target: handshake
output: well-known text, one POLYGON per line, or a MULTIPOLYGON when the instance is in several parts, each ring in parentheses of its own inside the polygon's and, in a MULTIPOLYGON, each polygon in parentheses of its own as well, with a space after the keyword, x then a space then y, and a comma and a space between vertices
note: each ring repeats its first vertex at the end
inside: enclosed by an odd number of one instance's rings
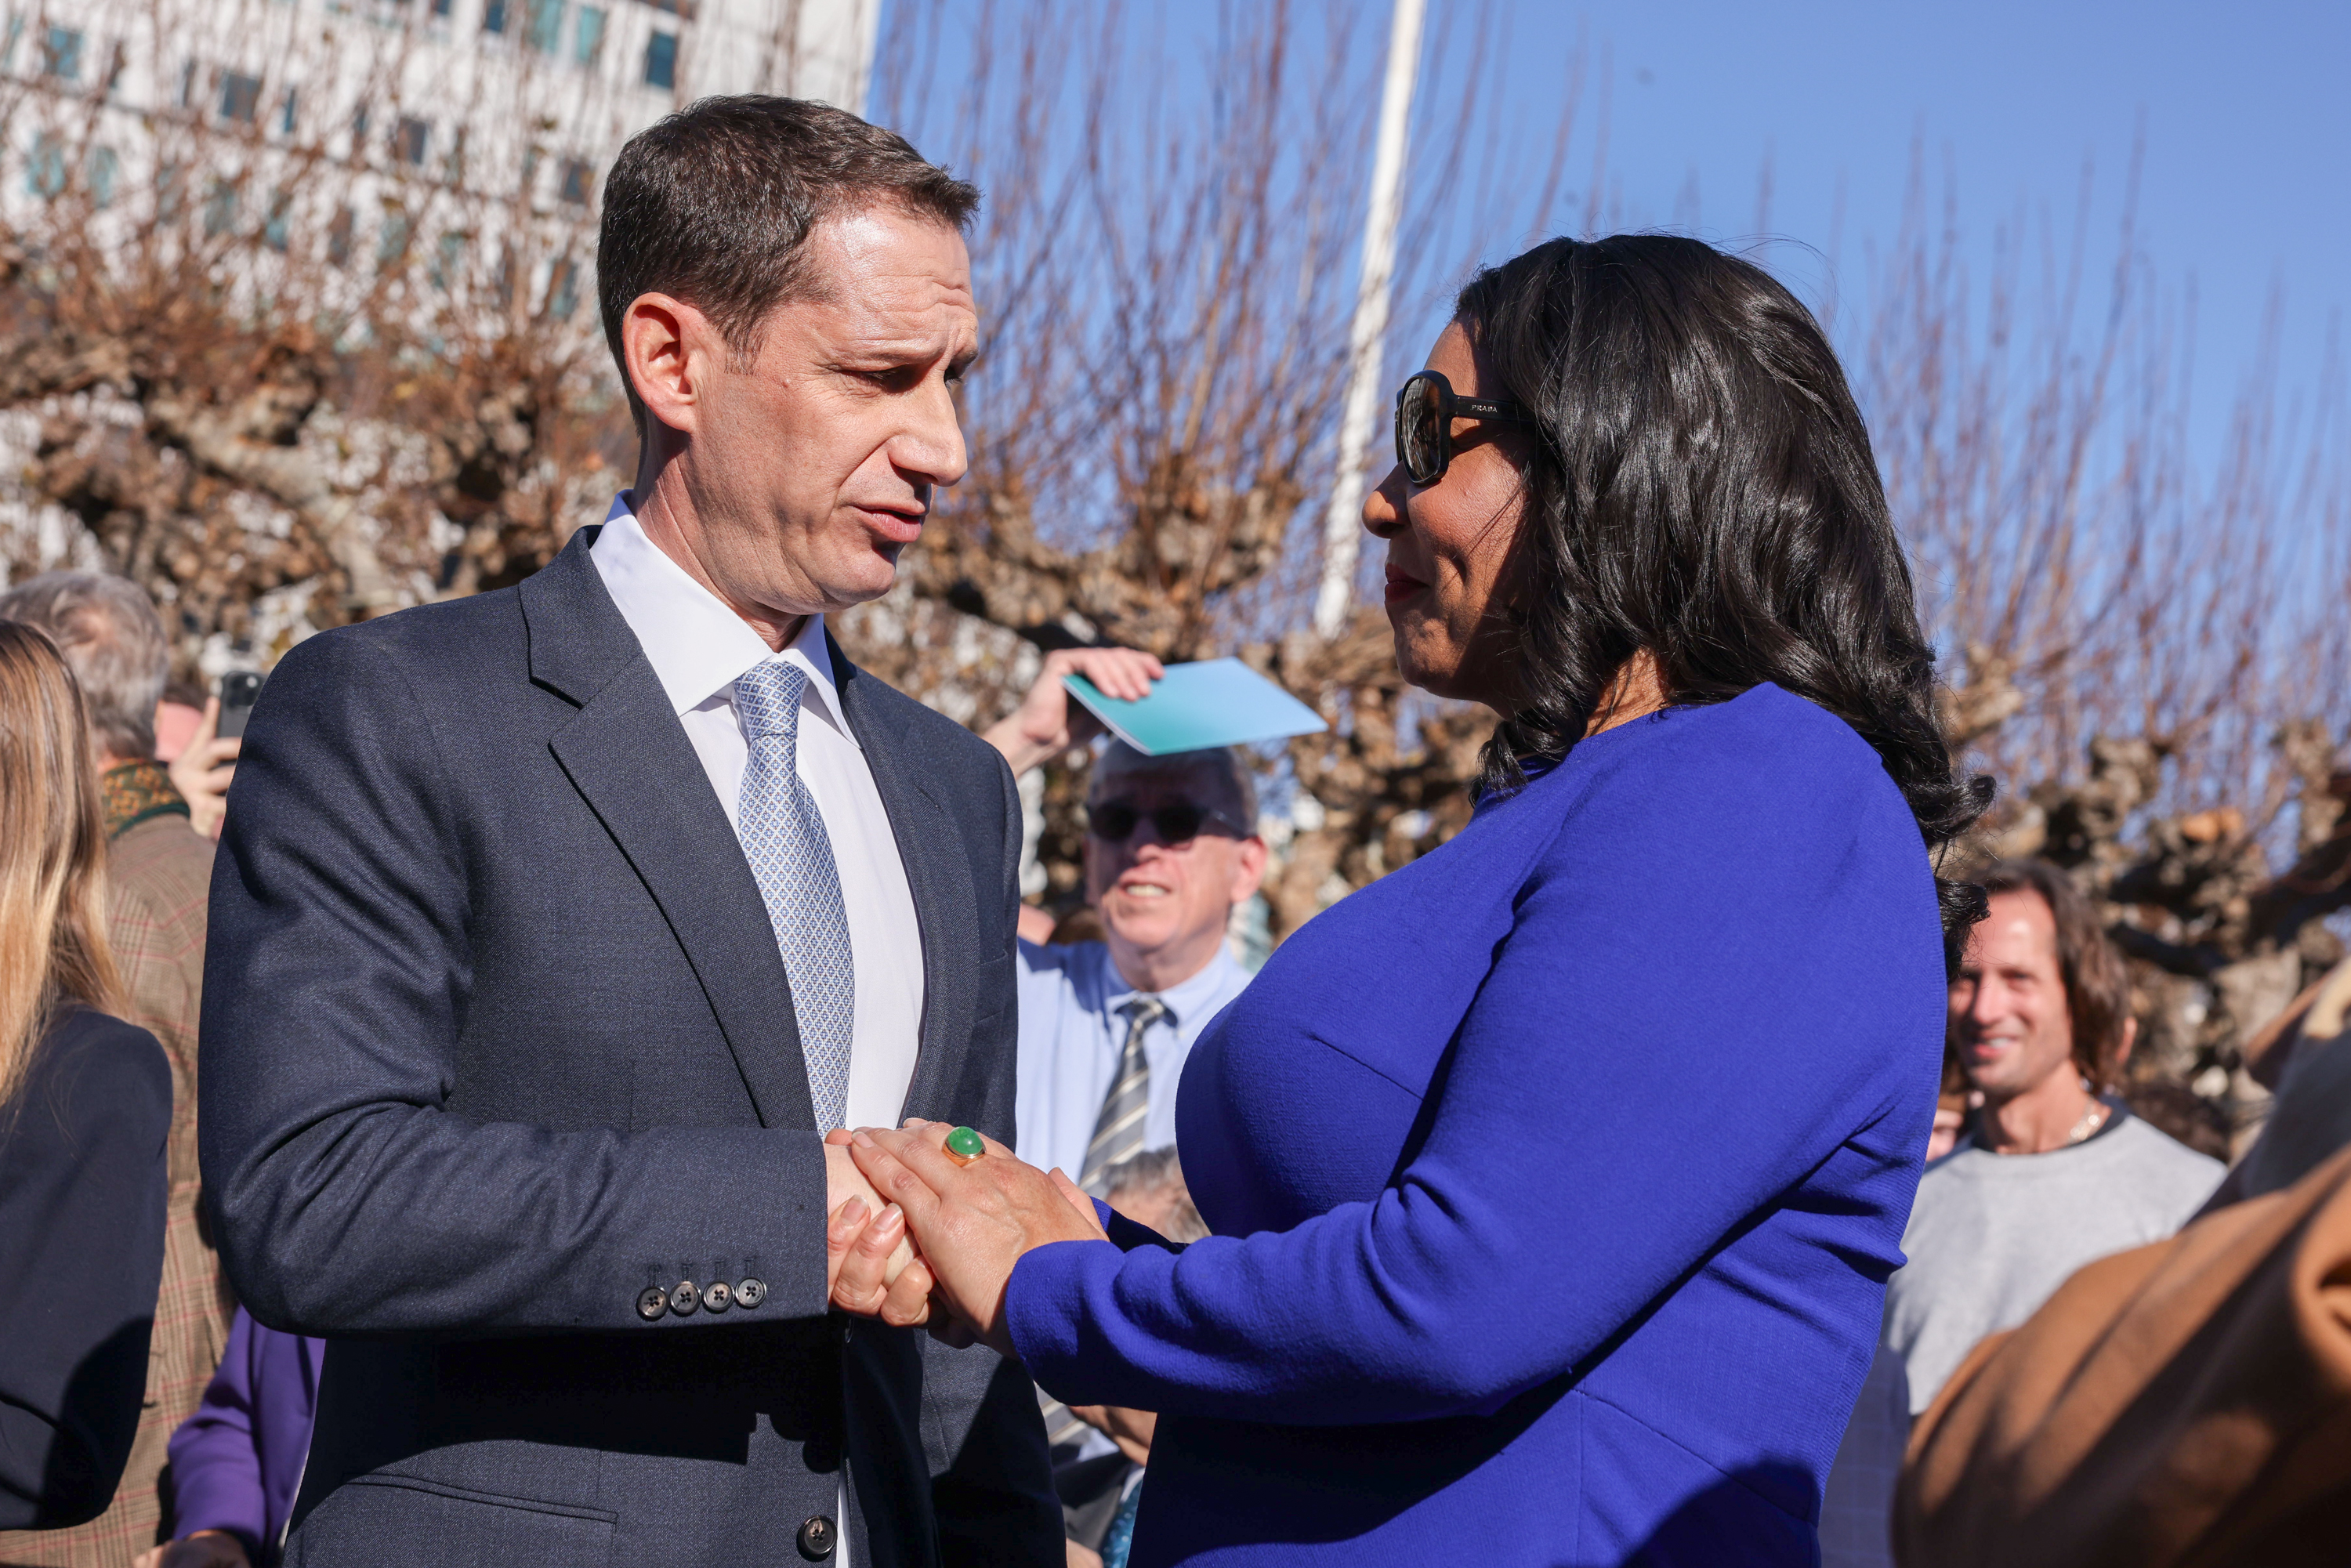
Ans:
POLYGON ((1015 1356, 1004 1310, 1007 1289, 1019 1259, 1033 1248, 1061 1240, 1108 1241, 1092 1201, 1059 1169, 1041 1173, 993 1139, 981 1139, 983 1152, 964 1161, 947 1149, 949 1124, 909 1119, 900 1129, 837 1129, 825 1137, 830 1195, 826 1262, 832 1305, 897 1326, 927 1325, 935 1336, 958 1346, 983 1342, 1008 1358, 1015 1356))

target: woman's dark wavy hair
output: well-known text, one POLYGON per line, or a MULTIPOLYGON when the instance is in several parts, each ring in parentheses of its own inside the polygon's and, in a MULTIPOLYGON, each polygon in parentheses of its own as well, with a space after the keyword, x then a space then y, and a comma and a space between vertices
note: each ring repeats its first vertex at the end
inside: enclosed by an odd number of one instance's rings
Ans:
MULTIPOLYGON (((1519 546, 1524 705, 1499 728, 1482 757, 1485 787, 1504 793, 1524 785, 1523 759, 1559 759, 1583 737, 1611 676, 1638 650, 1651 651, 1669 701, 1681 706, 1724 702, 1769 681, 1845 719, 1880 755, 1936 857, 1990 805, 1991 780, 1959 773, 1938 721, 1932 652, 1921 633, 1907 557, 1893 525, 1864 423, 1824 334, 1806 308, 1762 269, 1690 238, 1622 235, 1589 243, 1556 238, 1477 276, 1458 295, 1456 316, 1472 339, 1484 393, 1519 400, 1541 423, 1522 461, 1524 524, 1519 546)), ((1980 887, 1937 877, 1949 967, 1987 904, 1980 887)))

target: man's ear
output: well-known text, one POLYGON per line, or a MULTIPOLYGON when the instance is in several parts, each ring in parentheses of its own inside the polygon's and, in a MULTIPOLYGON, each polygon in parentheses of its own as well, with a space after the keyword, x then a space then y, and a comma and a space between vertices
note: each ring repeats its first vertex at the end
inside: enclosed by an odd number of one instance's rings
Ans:
POLYGON ((695 308, 667 295, 649 293, 637 297, 624 310, 622 325, 622 355, 632 387, 650 416, 674 430, 693 434, 709 393, 709 382, 725 348, 712 324, 695 308))
POLYGON ((1259 890, 1269 862, 1269 848, 1261 838, 1253 835, 1241 841, 1238 846, 1229 902, 1237 905, 1246 902, 1259 890))
POLYGON ((2114 1064, 2117 1069, 2126 1063, 2135 1045, 2138 1026, 2137 1018, 2126 1015, 2123 1020, 2114 1059, 2114 1064))

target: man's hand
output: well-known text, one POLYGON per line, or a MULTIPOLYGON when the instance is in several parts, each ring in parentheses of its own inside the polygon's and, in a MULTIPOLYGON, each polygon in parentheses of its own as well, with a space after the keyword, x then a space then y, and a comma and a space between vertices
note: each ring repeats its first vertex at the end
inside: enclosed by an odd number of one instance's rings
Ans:
POLYGON ((250 1560, 239 1537, 223 1531, 204 1530, 142 1552, 134 1561, 134 1568, 251 1568, 250 1560))
POLYGON ((216 695, 207 699, 201 722, 183 751, 167 768, 172 783, 189 806, 191 828, 208 840, 217 840, 225 819, 225 797, 235 772, 234 760, 241 751, 242 738, 216 739, 220 703, 216 695))
POLYGON ((1149 694, 1151 683, 1164 675, 1161 661, 1146 653, 1123 648, 1061 649, 1047 655, 1039 677, 1017 710, 987 731, 983 737, 1005 756, 1016 777, 1100 733, 1102 726, 1082 706, 1072 704, 1061 679, 1068 674, 1081 674, 1106 695, 1118 700, 1138 700, 1149 694))
MULTIPOLYGON (((904 1231, 903 1214, 884 1204, 848 1155, 849 1132, 838 1130, 827 1135, 825 1145, 828 1182, 827 1260, 829 1291, 834 1304, 865 1315, 876 1315, 886 1298, 904 1312, 905 1303, 888 1292, 915 1260, 904 1231), (850 1265, 848 1281, 843 1280, 844 1265, 850 1265)), ((906 1287, 916 1301, 927 1301, 931 1287, 929 1276, 917 1266, 906 1287)), ((927 1313, 889 1320, 897 1322, 921 1322, 927 1313)))
POLYGON ((1116 1406, 1068 1406, 1071 1415, 1111 1437, 1123 1456, 1135 1464, 1147 1466, 1152 1441, 1155 1432, 1156 1413, 1116 1406))

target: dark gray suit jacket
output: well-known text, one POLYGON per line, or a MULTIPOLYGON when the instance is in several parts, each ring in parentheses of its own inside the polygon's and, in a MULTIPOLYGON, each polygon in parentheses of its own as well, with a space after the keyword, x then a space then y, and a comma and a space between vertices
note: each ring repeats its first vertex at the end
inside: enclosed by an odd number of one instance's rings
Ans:
MULTIPOLYGON (((288 1562, 311 1564, 778 1563, 822 1547, 847 1464, 856 1568, 1063 1561, 1041 1425, 1027 1379, 984 1351, 952 1353, 917 1333, 827 1314, 822 1234, 827 1186, 784 967, 748 863, 660 684, 588 558, 591 528, 521 586, 317 635, 282 660, 250 722, 214 884, 203 1025, 200 1135, 207 1198, 233 1284, 260 1322, 331 1340, 288 1562), (757 1307, 643 1316, 648 1288, 753 1278, 768 1288, 757 1307)), ((1006 765, 975 736, 853 668, 834 650, 841 701, 888 810, 919 915, 926 988, 922 1042, 904 1112, 1013 1136, 1016 1059, 1012 945, 1020 814, 1006 765)))

